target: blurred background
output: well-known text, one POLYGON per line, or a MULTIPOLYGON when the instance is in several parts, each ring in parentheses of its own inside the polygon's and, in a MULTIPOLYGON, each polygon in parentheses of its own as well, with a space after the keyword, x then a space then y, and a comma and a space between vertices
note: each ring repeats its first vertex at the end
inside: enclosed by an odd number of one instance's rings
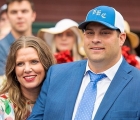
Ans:
MULTIPOLYGON (((33 0, 35 5, 35 10, 37 14, 37 18, 33 25, 33 32, 35 35, 40 28, 53 27, 57 21, 58 21, 64 18, 69 18, 74 20, 79 23, 83 21, 88 11, 93 8, 100 5, 106 5, 114 7, 117 10, 122 14, 124 18, 129 24, 132 32, 136 33, 140 38, 140 0, 130 0, 132 1, 124 0, 83 0, 69 0, 71 1, 65 0, 33 0)), ((140 57, 140 47, 139 45, 136 49, 137 52, 140 57)), ((0 5, 1 7, 4 3, 5 5, 5 0, 0 0, 0 5)))

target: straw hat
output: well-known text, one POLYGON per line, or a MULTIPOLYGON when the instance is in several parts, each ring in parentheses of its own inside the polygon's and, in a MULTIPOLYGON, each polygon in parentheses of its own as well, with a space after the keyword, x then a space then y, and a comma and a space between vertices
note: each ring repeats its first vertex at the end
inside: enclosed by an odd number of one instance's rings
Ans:
POLYGON ((124 20, 124 24, 125 30, 127 36, 130 40, 132 47, 134 48, 138 47, 139 43, 139 39, 138 35, 130 31, 130 27, 127 21, 124 20))
POLYGON ((82 42, 83 36, 81 35, 83 35, 81 30, 79 29, 78 28, 78 23, 77 23, 74 21, 70 19, 63 19, 58 22, 57 23, 55 26, 56 27, 48 28, 44 28, 40 29, 37 35, 39 37, 40 37, 46 41, 49 46, 52 46, 53 39, 55 34, 58 34, 63 32, 68 29, 70 29, 74 32, 77 37, 78 43, 78 48, 79 46, 78 50, 81 55, 84 55, 85 54, 82 48, 82 44, 83 40, 82 42))

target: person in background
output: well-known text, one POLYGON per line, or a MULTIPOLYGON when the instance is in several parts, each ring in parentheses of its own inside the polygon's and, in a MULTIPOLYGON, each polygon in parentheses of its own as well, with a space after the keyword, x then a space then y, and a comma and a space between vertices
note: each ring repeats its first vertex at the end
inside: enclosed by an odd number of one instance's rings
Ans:
MULTIPOLYGON (((0 40, 4 38, 10 31, 11 29, 11 27, 7 14, 6 10, 7 12, 7 4, 4 4, 4 5, 0 7, 0 40)), ((5 83, 6 77, 5 75, 0 75, 0 90, 1 90, 4 83, 5 83)))
POLYGON ((140 72, 137 68, 132 66, 123 58, 121 49, 124 43, 126 38, 126 34, 124 30, 124 21, 123 17, 115 8, 107 6, 97 6, 89 11, 84 22, 80 23, 79 28, 83 30, 84 36, 84 49, 88 60, 83 60, 69 63, 53 65, 48 71, 47 76, 43 84, 40 94, 38 98, 31 114, 27 120, 139 120, 140 118, 140 92, 140 72))
POLYGON ((55 27, 49 28, 44 28, 40 29, 38 33, 38 37, 39 37, 45 40, 52 50, 52 51, 54 54, 57 61, 57 63, 62 63, 75 61, 80 60, 83 58, 84 52, 82 45, 83 40, 83 36, 82 32, 78 29, 78 23, 70 19, 62 19, 56 23, 55 27))
POLYGON ((138 68, 139 70, 140 68, 140 59, 138 55, 137 57, 137 54, 135 50, 135 48, 137 48, 139 44, 139 39, 138 35, 130 31, 130 27, 127 21, 124 20, 124 23, 126 35, 126 39, 122 47, 122 53, 127 62, 132 65, 138 68))
POLYGON ((29 37, 22 36, 11 45, 11 47, 9 55, 7 59, 6 70, 6 75, 7 79, 5 84, 4 84, 3 88, 0 92, 0 120, 25 120, 28 116, 32 110, 32 108, 35 103, 39 93, 45 77, 48 70, 50 66, 54 64, 55 62, 53 55, 50 50, 48 46, 44 41, 39 38, 33 36, 29 37))
POLYGON ((9 20, 7 16, 6 9, 7 11, 7 6, 5 3, 4 5, 0 7, 0 40, 6 36, 10 31, 11 30, 11 26, 9 20))
POLYGON ((11 30, 9 34, 1 40, 0 41, 0 53, 2 57, 0 57, 0 75, 4 75, 5 73, 5 67, 6 61, 9 51, 9 49, 12 43, 21 36, 23 35, 26 36, 31 36, 32 34, 32 24, 35 20, 36 16, 36 14, 34 10, 34 5, 32 1, 33 0, 7 0, 6 5, 7 3, 7 14, 9 21, 11 25, 11 30))

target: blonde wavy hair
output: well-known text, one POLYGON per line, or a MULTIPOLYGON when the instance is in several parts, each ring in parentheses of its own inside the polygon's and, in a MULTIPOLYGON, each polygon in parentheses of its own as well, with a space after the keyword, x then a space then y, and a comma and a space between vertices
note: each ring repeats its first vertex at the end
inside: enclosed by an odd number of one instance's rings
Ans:
MULTIPOLYGON (((6 68, 6 74, 7 80, 5 85, 1 91, 0 94, 7 93, 8 93, 10 101, 12 101, 15 106, 16 106, 14 110, 15 114, 15 119, 18 120, 22 120, 26 118, 28 113, 27 106, 27 99, 24 97, 20 88, 20 84, 16 79, 15 66, 16 58, 16 54, 19 49, 24 48, 30 47, 34 48, 37 52, 40 60, 46 72, 48 71, 49 67, 55 63, 55 60, 52 53, 51 52, 48 46, 44 41, 37 37, 32 36, 28 37, 23 36, 14 42, 11 46, 9 55, 7 59, 6 68)), ((44 77, 45 79, 45 76, 44 77)), ((40 86, 41 88, 41 85, 40 86)))

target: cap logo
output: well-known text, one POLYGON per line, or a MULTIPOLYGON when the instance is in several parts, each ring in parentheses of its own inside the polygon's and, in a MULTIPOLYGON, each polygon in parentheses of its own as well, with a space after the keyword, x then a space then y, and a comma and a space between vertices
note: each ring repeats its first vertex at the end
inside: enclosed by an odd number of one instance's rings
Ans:
POLYGON ((122 34, 124 31, 124 20, 122 15, 112 7, 106 6, 99 6, 95 8, 90 10, 87 14, 85 21, 80 24, 78 28, 83 29, 85 29, 88 23, 92 22, 96 22, 102 24, 111 29, 115 29, 113 30, 119 29, 121 32, 122 34))
POLYGON ((98 16, 101 16, 102 18, 106 18, 106 13, 103 13, 101 10, 93 9, 93 13, 91 14, 94 14, 98 16))

